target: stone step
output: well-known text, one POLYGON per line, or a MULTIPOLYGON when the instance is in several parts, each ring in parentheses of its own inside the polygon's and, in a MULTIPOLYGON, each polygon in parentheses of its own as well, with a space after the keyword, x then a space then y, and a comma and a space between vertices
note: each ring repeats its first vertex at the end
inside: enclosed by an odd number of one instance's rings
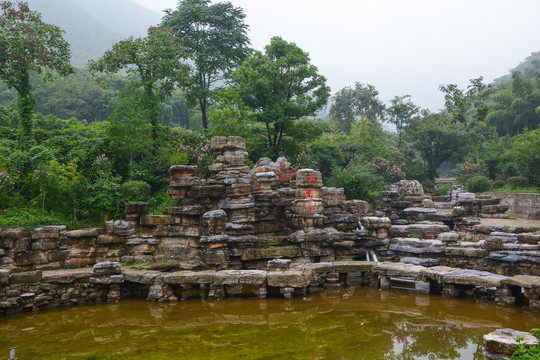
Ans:
POLYGON ((413 237, 413 235, 417 235, 423 239, 435 239, 439 233, 447 232, 451 231, 447 225, 432 223, 434 224, 421 224, 399 225, 394 225, 390 227, 389 232, 389 237, 413 237))
POLYGON ((414 238, 391 238, 390 241, 389 249, 393 251, 415 254, 440 254, 444 252, 444 245, 442 241, 438 240, 429 240, 414 238))

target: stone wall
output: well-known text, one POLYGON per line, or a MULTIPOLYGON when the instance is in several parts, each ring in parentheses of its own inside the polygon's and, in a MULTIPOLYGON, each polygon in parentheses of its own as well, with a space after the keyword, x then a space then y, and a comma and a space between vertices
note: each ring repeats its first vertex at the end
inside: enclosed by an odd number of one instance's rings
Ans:
POLYGON ((540 194, 536 194, 532 193, 528 194, 522 193, 517 194, 511 193, 498 193, 492 195, 495 197, 501 198, 501 203, 509 206, 508 213, 513 216, 522 218, 531 219, 540 219, 540 194))
POLYGON ((97 264, 92 268, 68 270, 15 272, 7 270, 0 270, 0 315, 8 315, 25 311, 36 311, 43 309, 104 302, 117 302, 120 298, 120 285, 124 280, 119 263, 105 262, 97 264))
POLYGON ((167 173, 170 183, 169 195, 176 203, 158 215, 148 214, 148 204, 131 204, 127 206, 125 219, 108 221, 103 229, 96 228, 67 231, 66 226, 49 226, 36 229, 21 228, 0 230, 0 267, 12 272, 88 267, 99 262, 109 261, 132 263, 142 260, 152 262, 156 269, 171 271, 188 271, 255 270, 266 269, 268 262, 274 259, 288 260, 293 264, 309 264, 340 261, 379 260, 426 267, 445 266, 511 276, 518 274, 540 276, 540 235, 519 227, 484 227, 477 216, 499 216, 503 208, 497 200, 476 197, 457 188, 452 191, 450 203, 434 203, 417 181, 403 180, 385 189, 380 211, 370 211, 368 203, 358 200, 346 200, 343 189, 324 187, 320 172, 310 169, 292 169, 283 157, 275 163, 262 158, 253 170, 245 166, 245 141, 238 137, 217 137, 212 140, 212 146, 217 153, 216 162, 209 167, 210 176, 204 179, 195 176, 196 166, 172 166, 167 173))

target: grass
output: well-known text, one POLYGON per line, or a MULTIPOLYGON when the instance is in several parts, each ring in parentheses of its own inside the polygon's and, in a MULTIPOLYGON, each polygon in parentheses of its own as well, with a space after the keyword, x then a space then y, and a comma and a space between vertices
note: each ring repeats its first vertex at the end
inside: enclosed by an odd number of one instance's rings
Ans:
POLYGON ((538 187, 537 187, 515 188, 515 189, 509 186, 505 186, 500 188, 491 190, 486 192, 487 193, 540 193, 540 188, 538 187))
POLYGON ((90 227, 102 227, 103 223, 99 221, 84 220, 84 221, 79 220, 67 219, 60 214, 53 211, 48 211, 42 214, 41 210, 29 209, 19 209, 0 210, 0 228, 4 229, 16 227, 24 227, 33 228, 50 225, 65 225, 69 229, 78 229, 90 227))
POLYGON ((439 184, 441 185, 437 185, 438 191, 440 195, 447 195, 448 191, 450 191, 452 185, 450 184, 439 184))
MULTIPOLYGON (((146 264, 151 263, 151 261, 147 260, 139 260, 132 263, 128 263, 122 262, 119 264, 124 267, 130 267, 130 266, 146 264)), ((142 267, 139 267, 136 269, 141 270, 142 270, 142 267)))

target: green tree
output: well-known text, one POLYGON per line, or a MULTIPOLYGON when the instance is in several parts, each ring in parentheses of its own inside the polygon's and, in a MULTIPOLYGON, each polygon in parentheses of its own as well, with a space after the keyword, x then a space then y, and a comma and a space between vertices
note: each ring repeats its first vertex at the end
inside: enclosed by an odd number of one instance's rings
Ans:
POLYGON ((445 100, 446 112, 451 120, 462 125, 466 133, 468 139, 468 143, 474 150, 476 162, 480 162, 480 153, 479 155, 480 146, 485 139, 486 132, 487 128, 486 123, 486 119, 489 110, 486 101, 492 92, 491 87, 482 83, 483 77, 470 80, 470 84, 466 90, 461 90, 454 84, 450 84, 446 86, 440 86, 439 88, 445 95, 445 100))
POLYGON ((520 176, 526 177, 530 184, 537 186, 540 185, 540 129, 526 132, 513 138, 509 149, 504 152, 504 167, 507 172, 520 176))
POLYGON ((306 116, 314 115, 326 102, 330 94, 325 77, 319 74, 317 68, 310 63, 309 55, 293 43, 289 43, 280 37, 274 37, 269 45, 265 46, 265 53, 256 52, 245 60, 242 64, 233 74, 233 79, 244 102, 248 106, 255 112, 257 121, 264 123, 266 127, 268 146, 274 156, 278 156, 283 136, 286 130, 290 127, 292 122, 306 116))
POLYGON ((411 95, 405 95, 403 96, 395 96, 390 102, 391 106, 386 110, 387 120, 396 126, 398 137, 398 149, 401 149, 402 137, 404 131, 409 124, 411 120, 414 115, 418 114, 419 108, 411 102, 411 95))
POLYGON ((457 161, 461 160, 466 150, 467 136, 457 123, 452 122, 447 114, 444 113, 440 114, 427 114, 422 117, 414 118, 407 130, 406 135, 413 148, 420 154, 429 179, 434 180, 437 175, 437 168, 445 161, 457 161))
POLYGON ((337 92, 334 97, 334 103, 331 108, 330 112, 330 116, 337 119, 339 128, 342 132, 349 133, 353 122, 359 117, 363 117, 383 119, 385 105, 378 99, 378 92, 374 86, 369 84, 363 84, 356 82, 354 89, 350 87, 346 87, 337 92))
POLYGON ((9 1, 3 1, 0 5, 4 13, 0 16, 0 78, 9 88, 13 88, 17 91, 19 98, 18 104, 23 137, 27 142, 32 136, 32 118, 35 101, 31 92, 30 74, 35 71, 39 74, 45 73, 44 80, 53 80, 55 72, 61 75, 67 75, 73 71, 70 62, 70 55, 69 44, 62 38, 64 31, 55 26, 42 22, 40 13, 31 10, 26 2, 19 2, 15 4, 9 1))
POLYGON ((211 4, 211 0, 184 0, 179 3, 177 10, 167 10, 165 16, 162 20, 162 25, 174 29, 179 33, 186 48, 192 55, 194 71, 193 80, 187 91, 188 105, 192 106, 199 105, 202 115, 203 128, 208 128, 207 113, 208 107, 212 104, 215 94, 230 77, 231 72, 241 63, 250 51, 249 47, 250 43, 247 34, 248 27, 244 22, 245 15, 241 7, 235 7, 229 2, 211 4))
POLYGON ((216 94, 216 108, 208 114, 212 124, 211 131, 211 136, 241 136, 247 139, 251 133, 255 116, 251 109, 245 105, 239 95, 232 86, 216 94))
POLYGON ((509 134, 514 135, 522 133, 524 129, 529 131, 537 128, 540 123, 540 71, 537 71, 534 79, 528 79, 519 71, 513 71, 510 81, 501 83, 497 88, 492 96, 488 100, 488 105, 490 110, 487 116, 487 122, 491 125, 496 126, 497 132, 501 135, 509 134))
POLYGON ((150 27, 146 38, 129 38, 116 43, 110 51, 105 52, 103 57, 95 61, 91 60, 88 66, 91 72, 116 73, 125 69, 129 74, 134 76, 130 84, 132 88, 142 88, 141 104, 145 117, 152 123, 154 140, 156 135, 159 118, 160 103, 169 95, 176 86, 188 84, 189 78, 189 66, 181 62, 189 56, 184 49, 177 34, 170 29, 158 27, 150 27))

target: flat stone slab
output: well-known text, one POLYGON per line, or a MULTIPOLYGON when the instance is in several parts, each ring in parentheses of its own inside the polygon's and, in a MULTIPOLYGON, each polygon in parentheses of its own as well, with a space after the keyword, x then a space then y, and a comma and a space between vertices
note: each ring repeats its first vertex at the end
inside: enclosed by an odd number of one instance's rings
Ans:
POLYGON ((412 238, 391 238, 390 243, 389 249, 393 251, 397 251, 401 252, 417 254, 432 253, 444 253, 443 243, 439 240, 427 240, 412 238))
POLYGON ((175 272, 164 275, 163 282, 167 284, 179 285, 204 284, 208 284, 213 282, 216 271, 210 270, 205 271, 183 271, 175 272))
POLYGON ((497 252, 491 252, 488 257, 490 259, 513 263, 518 262, 528 262, 540 264, 540 253, 537 251, 501 251, 497 252))
POLYGON ((431 279, 436 281, 442 283, 444 276, 456 270, 456 268, 449 267, 445 266, 433 266, 435 267, 425 268, 422 271, 422 277, 425 279, 431 279))
POLYGON ((390 237, 402 237, 405 235, 415 234, 424 235, 431 234, 436 235, 440 233, 449 232, 450 230, 447 225, 433 224, 413 224, 409 225, 394 225, 390 227, 389 232, 390 237))
POLYGON ((503 285, 503 281, 508 279, 508 277, 487 272, 483 271, 471 270, 457 270, 443 276, 443 280, 445 283, 456 284, 468 285, 483 286, 493 286, 498 287, 503 285))
POLYGON ((51 270, 42 272, 42 279, 44 282, 59 283, 71 283, 71 282, 88 278, 93 275, 93 269, 89 267, 85 268, 69 269, 51 270))
POLYGON ((289 269, 291 270, 279 271, 269 271, 267 274, 267 280, 268 286, 275 287, 293 287, 300 288, 309 286, 311 282, 315 277, 313 271, 305 269, 289 269))
POLYGON ((504 283, 510 285, 518 286, 526 288, 540 288, 540 276, 524 275, 516 275, 505 280, 504 283))
POLYGON ((333 263, 333 268, 334 272, 340 273, 355 272, 364 272, 371 271, 373 267, 377 264, 376 262, 366 261, 337 261, 333 263))
POLYGON ((373 271, 379 275, 391 277, 392 276, 409 278, 418 279, 421 275, 424 268, 425 267, 413 265, 400 263, 381 262, 383 263, 378 263, 373 267, 373 271))
POLYGON ((506 328, 507 329, 498 329, 488 334, 483 336, 483 344, 485 349, 486 355, 489 359, 505 359, 513 353, 517 348, 517 344, 516 337, 522 337, 526 347, 530 347, 537 344, 537 338, 529 333, 506 328))
POLYGON ((214 281, 215 285, 262 285, 266 282, 267 273, 266 271, 258 270, 224 270, 215 272, 214 281))
POLYGON ((301 270, 306 269, 306 270, 310 270, 316 273, 321 273, 332 272, 334 269, 334 263, 330 262, 322 262, 318 263, 303 263, 291 264, 291 269, 301 270))
POLYGON ((440 259, 428 258, 408 257, 404 257, 400 259, 400 262, 407 264, 417 265, 425 267, 431 267, 440 265, 440 259))

